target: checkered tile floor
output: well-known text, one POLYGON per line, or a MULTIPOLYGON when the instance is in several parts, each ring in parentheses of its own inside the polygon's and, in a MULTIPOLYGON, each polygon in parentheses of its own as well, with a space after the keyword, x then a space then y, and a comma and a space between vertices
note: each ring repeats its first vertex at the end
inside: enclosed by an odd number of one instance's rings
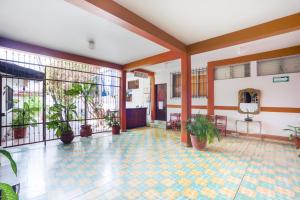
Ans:
POLYGON ((297 152, 293 146, 254 140, 227 137, 220 141, 208 146, 208 151, 200 152, 181 145, 177 134, 163 130, 150 128, 138 130, 118 136, 109 136, 89 139, 83 138, 69 146, 57 145, 50 145, 45 148, 41 147, 36 148, 20 147, 14 156, 18 161, 21 184, 21 199, 40 200, 54 199, 59 200, 65 200, 126 199, 174 199, 178 200, 189 199, 287 199, 300 199, 300 160, 297 156, 297 152))

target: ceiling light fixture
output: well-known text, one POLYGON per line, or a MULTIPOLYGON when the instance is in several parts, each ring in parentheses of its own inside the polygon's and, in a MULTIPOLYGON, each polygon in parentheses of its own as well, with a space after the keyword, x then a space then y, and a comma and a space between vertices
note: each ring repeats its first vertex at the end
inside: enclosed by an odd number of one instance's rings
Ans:
POLYGON ((87 42, 89 43, 89 48, 92 50, 96 49, 95 48, 95 41, 91 39, 87 42))

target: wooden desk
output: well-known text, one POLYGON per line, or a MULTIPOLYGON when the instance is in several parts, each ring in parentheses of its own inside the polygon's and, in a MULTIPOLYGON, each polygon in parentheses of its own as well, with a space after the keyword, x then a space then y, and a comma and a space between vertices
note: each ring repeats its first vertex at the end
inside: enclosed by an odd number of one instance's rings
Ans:
POLYGON ((147 108, 127 108, 126 111, 126 128, 129 129, 140 127, 145 127, 146 125, 147 112, 147 108))

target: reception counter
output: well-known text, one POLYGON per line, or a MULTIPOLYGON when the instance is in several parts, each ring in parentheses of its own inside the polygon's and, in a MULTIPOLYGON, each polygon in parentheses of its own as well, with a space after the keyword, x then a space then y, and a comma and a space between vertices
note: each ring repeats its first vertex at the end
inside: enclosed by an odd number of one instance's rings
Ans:
POLYGON ((126 111, 126 128, 129 129, 141 127, 145 127, 146 125, 147 112, 147 108, 140 107, 142 108, 127 108, 126 111))

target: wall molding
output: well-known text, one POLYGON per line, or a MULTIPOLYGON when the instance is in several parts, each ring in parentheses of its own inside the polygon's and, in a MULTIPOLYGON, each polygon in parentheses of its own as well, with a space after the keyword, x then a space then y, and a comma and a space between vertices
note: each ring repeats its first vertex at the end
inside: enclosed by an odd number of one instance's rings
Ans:
MULTIPOLYGON (((292 144, 292 141, 288 139, 290 138, 286 136, 281 136, 269 134, 261 134, 251 133, 247 134, 247 133, 238 132, 241 136, 246 136, 256 138, 268 139, 272 140, 288 142, 292 144)), ((227 130, 227 134, 234 135, 232 134, 237 132, 235 131, 231 130, 227 130)))
MULTIPOLYGON (((266 107, 262 106, 261 108, 261 112, 269 112, 286 113, 300 113, 300 108, 290 107, 266 107)), ((217 110, 226 110, 237 111, 238 109, 238 107, 236 106, 214 106, 214 109, 217 110)), ((207 109, 207 106, 205 105, 192 105, 192 109, 207 109)), ((181 108, 181 105, 173 104, 169 104, 168 103, 167 108, 181 108)))

